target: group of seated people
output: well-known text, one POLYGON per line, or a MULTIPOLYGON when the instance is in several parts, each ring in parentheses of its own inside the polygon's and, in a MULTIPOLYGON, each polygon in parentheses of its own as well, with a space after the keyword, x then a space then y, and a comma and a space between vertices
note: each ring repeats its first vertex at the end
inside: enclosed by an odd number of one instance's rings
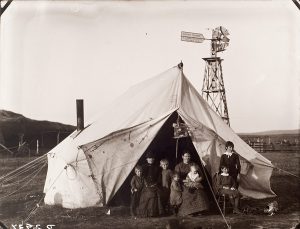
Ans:
MULTIPOLYGON (((176 165, 174 171, 169 170, 169 163, 167 159, 160 160, 160 168, 155 162, 155 155, 151 152, 146 153, 146 164, 142 166, 138 165, 135 168, 135 174, 132 178, 131 183, 131 215, 139 217, 155 217, 170 214, 183 216, 190 215, 198 215, 209 209, 209 201, 203 186, 201 182, 204 178, 199 166, 195 163, 191 162, 191 155, 188 151, 184 151, 182 157, 183 161, 176 165)), ((239 194, 237 188, 237 177, 239 173, 240 167, 238 155, 233 152, 233 142, 226 142, 226 151, 222 156, 220 162, 220 173, 217 180, 218 193, 228 195, 234 208, 234 213, 239 213, 238 206, 239 194)))

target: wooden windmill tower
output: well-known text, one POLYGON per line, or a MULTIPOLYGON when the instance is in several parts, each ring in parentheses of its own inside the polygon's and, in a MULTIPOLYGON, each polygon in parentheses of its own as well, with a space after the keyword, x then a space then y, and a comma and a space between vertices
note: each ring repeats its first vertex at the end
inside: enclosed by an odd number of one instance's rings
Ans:
POLYGON ((197 33, 185 32, 181 32, 181 40, 189 42, 201 43, 205 40, 211 40, 211 56, 203 59, 206 63, 202 89, 202 97, 207 101, 211 108, 215 110, 230 127, 228 108, 226 98, 224 82, 223 78, 222 63, 223 59, 217 56, 217 53, 224 51, 229 44, 228 31, 224 27, 220 26, 212 30, 212 38, 207 39, 201 34, 197 33))

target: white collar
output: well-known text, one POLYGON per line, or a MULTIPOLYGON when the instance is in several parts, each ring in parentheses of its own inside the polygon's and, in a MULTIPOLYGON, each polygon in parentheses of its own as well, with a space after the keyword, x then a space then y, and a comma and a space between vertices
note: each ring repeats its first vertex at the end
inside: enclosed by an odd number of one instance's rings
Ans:
POLYGON ((227 152, 223 153, 229 157, 233 154, 233 152, 229 152, 225 151, 227 152))
POLYGON ((199 173, 195 174, 194 174, 190 172, 189 171, 188 175, 190 179, 194 182, 195 182, 195 179, 199 177, 199 173))
POLYGON ((223 176, 229 176, 228 172, 227 174, 223 173, 222 173, 220 174, 223 176))

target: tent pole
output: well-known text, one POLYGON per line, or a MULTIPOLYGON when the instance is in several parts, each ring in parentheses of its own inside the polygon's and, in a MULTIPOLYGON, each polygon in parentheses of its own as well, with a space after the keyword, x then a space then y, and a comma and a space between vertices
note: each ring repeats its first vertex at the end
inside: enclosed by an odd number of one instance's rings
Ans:
POLYGON ((178 144, 179 138, 177 138, 176 141, 176 161, 177 163, 178 155, 178 144))

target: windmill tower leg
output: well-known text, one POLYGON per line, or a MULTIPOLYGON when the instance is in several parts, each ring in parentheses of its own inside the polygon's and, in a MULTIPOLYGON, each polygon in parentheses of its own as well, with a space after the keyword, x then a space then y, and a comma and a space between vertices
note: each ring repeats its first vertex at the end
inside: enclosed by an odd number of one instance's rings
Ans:
POLYGON ((206 62, 204 79, 203 81, 202 94, 203 98, 207 101, 211 108, 216 111, 225 122, 227 124, 230 126, 226 97, 224 84, 223 77, 221 61, 224 60, 218 57, 211 57, 209 58, 204 58, 202 59, 206 62))

